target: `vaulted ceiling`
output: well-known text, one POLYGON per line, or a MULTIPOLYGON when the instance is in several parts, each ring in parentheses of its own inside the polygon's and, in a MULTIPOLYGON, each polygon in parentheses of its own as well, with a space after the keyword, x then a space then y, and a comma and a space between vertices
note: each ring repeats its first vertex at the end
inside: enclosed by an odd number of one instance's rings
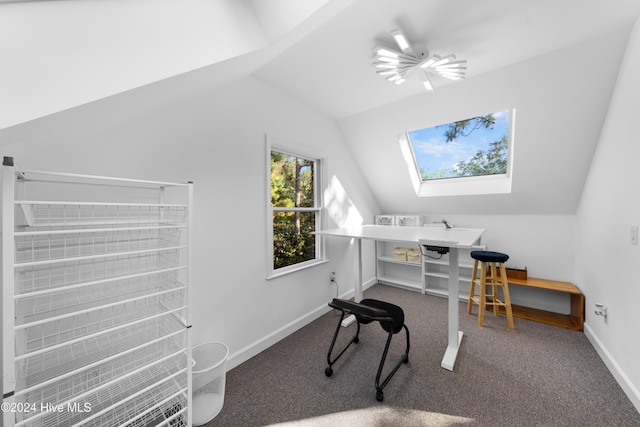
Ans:
MULTIPOLYGON (((455 53, 457 57, 468 61, 468 78, 472 79, 485 73, 527 60, 607 33, 632 24, 640 14, 640 2, 633 0, 430 0, 360 0, 353 3, 339 14, 258 69, 254 75, 297 96, 335 118, 343 118, 424 92, 419 80, 408 81, 400 87, 385 81, 375 74, 371 66, 373 45, 396 46, 389 33, 393 29, 402 29, 412 43, 424 42, 429 50, 442 54, 455 53)), ((447 79, 436 81, 436 87, 450 83, 447 79)), ((600 52, 593 51, 593 60, 597 61, 600 52)))
POLYGON ((345 6, 338 1, 327 6, 328 0, 157 0, 0 0, 0 129, 200 69, 226 67, 231 59, 242 59, 232 64, 234 77, 249 75, 265 58, 271 58, 345 6))
MULTIPOLYGON (((598 36, 633 23, 640 14, 640 2, 633 0, 394 0, 167 0, 0 0, 0 128, 29 120, 194 70, 209 67, 232 67, 231 74, 238 76, 251 74, 296 96, 334 118, 342 118, 418 94, 423 90, 416 80, 397 86, 380 79, 371 68, 371 50, 374 44, 393 45, 389 32, 397 27, 403 29, 412 43, 423 42, 432 52, 453 53, 467 61, 469 78, 598 36)), ((593 52, 596 62, 599 52, 593 52)), ((438 81, 440 86, 450 82, 438 81)))
POLYGON ((398 133, 508 108, 517 108, 517 139, 513 193, 508 197, 493 196, 474 213, 574 213, 616 79, 629 32, 640 14, 640 1, 631 0, 161 0, 0 0, 0 130, 127 91, 140 90, 156 102, 166 102, 239 78, 252 76, 293 96, 336 121, 384 212, 469 212, 473 198, 417 198, 410 185, 396 145, 398 133), (459 83, 437 79, 435 92, 426 93, 417 79, 397 86, 378 77, 371 66, 373 45, 394 45, 389 31, 401 28, 412 43, 425 43, 428 49, 439 54, 453 53, 468 61, 467 79, 459 83), (176 82, 161 86, 166 93, 157 94, 154 82, 176 82))

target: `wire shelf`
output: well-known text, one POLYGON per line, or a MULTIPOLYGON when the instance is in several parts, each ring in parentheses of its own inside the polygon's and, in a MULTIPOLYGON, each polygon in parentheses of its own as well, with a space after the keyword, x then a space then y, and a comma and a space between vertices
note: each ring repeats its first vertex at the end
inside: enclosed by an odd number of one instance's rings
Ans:
POLYGON ((71 227, 91 225, 111 225, 115 224, 124 225, 153 224, 185 224, 187 217, 187 205, 161 204, 141 204, 58 202, 28 201, 15 201, 16 205, 20 207, 18 218, 23 220, 22 226, 51 227, 67 226, 71 227))
POLYGON ((91 364, 87 368, 74 370, 67 375, 61 375, 41 386, 36 384, 23 394, 18 395, 26 402, 38 403, 43 402, 64 402, 84 393, 89 389, 100 386, 121 376, 129 371, 138 369, 154 362, 166 355, 182 350, 187 343, 184 330, 179 333, 153 342, 149 344, 138 346, 129 351, 116 353, 116 356, 98 364, 91 364))
POLYGON ((16 395, 20 395, 33 388, 57 378, 65 378, 80 370, 85 370, 121 354, 133 351, 139 347, 182 334, 186 330, 184 325, 176 316, 166 315, 141 322, 134 328, 122 328, 79 342, 53 349, 26 357, 16 363, 18 371, 23 379, 23 384, 16 389, 16 395))
POLYGON ((169 269, 184 267, 185 263, 180 261, 184 255, 185 249, 176 249, 100 257, 80 260, 65 260, 55 264, 35 265, 24 265, 16 269, 15 286, 15 293, 18 298, 24 294, 56 289, 63 289, 83 285, 90 285, 102 281, 117 280, 126 276, 152 273, 169 269))
MULTIPOLYGON (((138 414, 133 421, 120 424, 121 427, 139 427, 158 426, 181 427, 190 427, 187 422, 186 417, 187 403, 187 399, 180 395, 173 397, 164 400, 161 405, 157 405, 138 414)), ((148 402, 147 406, 149 406, 158 400, 152 400, 148 402)), ((131 414, 135 414, 135 410, 128 410, 131 414)), ((153 397, 156 399, 163 396, 153 397)))
POLYGON ((51 292, 25 294, 20 298, 16 299, 15 309, 16 325, 21 325, 69 315, 83 311, 95 309, 101 306, 107 306, 144 296, 164 293, 185 287, 178 280, 178 269, 143 275, 139 275, 118 280, 98 282, 89 286, 83 286, 57 289, 51 292))
POLYGON ((93 310, 81 311, 70 316, 54 317, 43 321, 27 323, 16 322, 16 332, 21 331, 24 336, 24 345, 20 344, 18 332, 16 336, 16 360, 25 355, 46 351, 50 348, 57 348, 71 342, 75 342, 91 336, 130 325, 134 326, 142 320, 160 316, 164 314, 182 311, 186 304, 186 292, 183 287, 170 292, 152 295, 134 299, 115 305, 110 305, 93 310), (17 352, 24 347, 24 353, 17 352))
MULTIPOLYGON (((109 372, 101 372, 96 376, 88 379, 73 395, 60 400, 45 400, 61 396, 42 396, 43 400, 34 401, 38 409, 41 402, 61 402, 64 411, 36 411, 27 413, 25 420, 17 420, 16 426, 50 426, 62 427, 78 425, 115 426, 129 421, 148 408, 156 408, 168 414, 175 409, 170 405, 157 405, 169 397, 178 395, 181 399, 180 408, 186 408, 186 391, 187 383, 186 352, 184 348, 175 353, 155 360, 147 358, 136 361, 132 358, 125 360, 125 364, 109 372)), ((156 415, 155 410, 148 413, 156 415)))
POLYGON ((17 265, 42 261, 57 260, 129 252, 175 247, 181 246, 181 228, 173 227, 161 228, 147 227, 143 228, 91 230, 81 232, 24 234, 16 233, 15 261, 17 265))
POLYGON ((33 409, 2 417, 11 426, 77 427, 82 426, 136 427, 155 425, 185 427, 189 425, 191 359, 188 298, 192 185, 46 172, 18 171, 8 162, 3 164, 3 218, 9 218, 9 228, 3 231, 3 246, 12 244, 14 250, 3 254, 3 291, 6 303, 3 312, 3 342, 8 343, 3 354, 3 385, 14 401, 33 409))

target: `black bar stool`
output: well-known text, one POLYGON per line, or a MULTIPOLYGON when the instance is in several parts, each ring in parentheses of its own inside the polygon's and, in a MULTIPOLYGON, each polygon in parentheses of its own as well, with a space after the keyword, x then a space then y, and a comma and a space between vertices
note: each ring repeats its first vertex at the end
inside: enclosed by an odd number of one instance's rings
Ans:
POLYGON ((499 307, 504 307, 506 314, 509 328, 514 329, 513 317, 509 292, 505 263, 510 257, 504 253, 489 251, 473 251, 469 254, 474 259, 474 263, 470 287, 467 312, 472 315, 472 310, 473 304, 478 305, 478 325, 483 327, 485 310, 487 306, 492 306, 494 315, 499 315, 499 307), (503 291, 503 299, 499 299, 498 287, 501 287, 503 291), (476 295, 476 285, 479 289, 479 293, 476 295), (478 266, 480 263, 480 271, 478 275, 478 266))

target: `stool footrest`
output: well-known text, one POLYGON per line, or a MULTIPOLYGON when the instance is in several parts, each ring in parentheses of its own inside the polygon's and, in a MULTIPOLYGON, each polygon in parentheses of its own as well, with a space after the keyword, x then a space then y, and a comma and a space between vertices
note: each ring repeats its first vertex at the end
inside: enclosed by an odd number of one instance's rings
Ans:
POLYGON ((486 310, 491 307, 493 312, 496 316, 501 313, 500 308, 503 308, 507 317, 508 327, 514 329, 513 316, 509 292, 509 286, 504 261, 508 260, 508 255, 494 252, 479 251, 472 255, 474 262, 470 287, 467 313, 472 315, 472 305, 478 305, 478 325, 483 327, 484 321, 484 315, 486 310), (503 299, 499 299, 498 287, 502 288, 503 299), (479 289, 476 295, 476 286, 479 289))

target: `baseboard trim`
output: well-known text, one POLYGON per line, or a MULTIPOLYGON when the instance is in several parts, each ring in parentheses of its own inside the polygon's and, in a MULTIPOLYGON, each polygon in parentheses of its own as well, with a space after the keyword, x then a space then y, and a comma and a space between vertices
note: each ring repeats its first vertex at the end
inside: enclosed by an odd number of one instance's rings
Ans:
MULTIPOLYGON (((325 303, 303 316, 295 320, 266 336, 233 353, 228 356, 226 369, 228 371, 248 360, 310 323, 325 314, 332 309, 325 303)), ((348 299, 353 298, 355 290, 351 289, 338 297, 348 299)), ((374 277, 363 284, 363 291, 377 283, 374 277)))
POLYGON ((634 406, 640 413, 640 392, 637 387, 633 384, 629 378, 605 347, 594 332, 587 323, 584 323, 584 334, 590 342, 607 367, 623 390, 634 406))

